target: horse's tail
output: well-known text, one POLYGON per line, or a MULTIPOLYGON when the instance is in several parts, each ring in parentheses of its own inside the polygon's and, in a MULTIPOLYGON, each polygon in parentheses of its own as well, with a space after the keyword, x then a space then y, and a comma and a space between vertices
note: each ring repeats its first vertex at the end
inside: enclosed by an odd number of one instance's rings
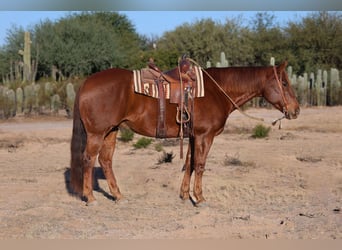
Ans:
POLYGON ((86 146, 87 136, 83 123, 81 119, 79 107, 79 90, 75 99, 73 115, 73 127, 71 143, 71 162, 70 181, 71 187, 75 193, 81 196, 83 195, 83 172, 84 164, 83 155, 86 146))

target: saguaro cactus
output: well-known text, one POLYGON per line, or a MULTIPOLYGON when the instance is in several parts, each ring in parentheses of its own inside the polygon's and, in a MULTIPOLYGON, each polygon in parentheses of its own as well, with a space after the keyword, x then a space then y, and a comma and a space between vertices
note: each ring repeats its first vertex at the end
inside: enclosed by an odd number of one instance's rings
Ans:
POLYGON ((66 100, 67 108, 67 112, 69 117, 72 117, 73 113, 73 108, 75 97, 76 93, 75 95, 74 87, 72 83, 68 83, 66 87, 67 97, 67 102, 66 100))
POLYGON ((287 72, 289 79, 292 79, 293 70, 292 66, 288 66, 287 71, 287 72))
POLYGON ((270 59, 270 64, 271 66, 275 66, 275 59, 276 58, 272 57, 270 59))
POLYGON ((24 101, 23 89, 19 87, 19 88, 16 89, 16 106, 17 114, 18 114, 22 113, 23 109, 23 99, 24 101))
POLYGON ((339 77, 339 71, 335 68, 331 68, 330 75, 330 92, 329 90, 330 101, 331 105, 335 105, 339 104, 339 96, 341 89, 341 83, 339 77))
POLYGON ((16 107, 15 98, 15 94, 14 90, 6 88, 5 89, 4 93, 3 91, 4 97, 4 114, 6 118, 12 117, 16 115, 16 107))
POLYGON ((44 85, 44 89, 43 100, 42 100, 44 104, 44 106, 45 106, 49 109, 53 109, 52 106, 51 99, 53 95, 54 90, 53 88, 53 84, 49 83, 51 82, 46 82, 44 85))
POLYGON ((228 67, 229 65, 228 61, 225 56, 225 54, 226 53, 222 52, 220 54, 220 62, 217 62, 216 67, 228 67))
POLYGON ((34 84, 34 83, 32 84, 33 88, 33 96, 34 100, 33 103, 33 107, 36 112, 40 112, 40 108, 39 97, 40 85, 38 84, 34 84))
POLYGON ((53 113, 56 114, 57 114, 61 106, 61 102, 60 97, 58 94, 56 94, 52 96, 51 99, 51 108, 53 113))
POLYGON ((315 87, 316 97, 317 106, 321 106, 322 104, 321 96, 322 82, 322 71, 323 70, 319 69, 317 71, 315 87))
POLYGON ((23 82, 31 81, 32 76, 31 63, 31 43, 30 34, 29 32, 25 32, 24 39, 24 50, 19 50, 19 54, 23 56, 23 82))
POLYGON ((328 74, 326 70, 324 70, 323 73, 322 85, 321 94, 321 99, 322 105, 327 105, 327 91, 328 87, 327 83, 328 79, 328 74))
POLYGON ((33 87, 32 85, 28 85, 24 87, 24 113, 27 114, 31 113, 33 105, 33 87))

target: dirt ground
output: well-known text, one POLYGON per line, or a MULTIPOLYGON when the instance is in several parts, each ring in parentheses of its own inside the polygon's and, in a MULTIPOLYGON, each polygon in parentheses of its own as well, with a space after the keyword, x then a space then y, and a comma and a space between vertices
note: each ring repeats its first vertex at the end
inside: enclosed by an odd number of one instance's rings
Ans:
MULTIPOLYGON (((0 122, 0 239, 84 239, 100 238, 119 239, 312 239, 342 239, 342 107, 325 108, 302 108, 300 118, 290 121, 283 121, 281 130, 273 126, 267 139, 251 139, 252 130, 258 122, 245 117, 235 111, 228 120, 225 131, 216 138, 209 154, 203 181, 203 192, 207 201, 204 207, 194 207, 190 201, 183 202, 179 197, 179 190, 183 174, 181 170, 184 161, 179 158, 179 143, 175 140, 155 140, 147 149, 134 149, 133 144, 141 136, 135 135, 133 142, 126 143, 119 141, 114 156, 113 168, 126 201, 116 204, 108 194, 108 186, 96 162, 96 183, 98 187, 94 193, 98 202, 97 206, 87 207, 84 202, 70 195, 68 191, 70 144, 72 121, 61 115, 57 117, 20 117, 0 122), (155 146, 161 144, 166 153, 174 152, 175 157, 171 163, 157 164, 163 153, 157 151, 155 146)), ((281 115, 275 109, 248 109, 247 114, 265 118, 268 123, 281 115)))

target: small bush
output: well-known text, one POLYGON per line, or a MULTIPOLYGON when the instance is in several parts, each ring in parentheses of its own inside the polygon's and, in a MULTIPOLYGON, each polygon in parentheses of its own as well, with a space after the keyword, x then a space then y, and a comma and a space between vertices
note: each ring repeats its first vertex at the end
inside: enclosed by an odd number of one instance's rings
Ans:
POLYGON ((259 124, 255 126, 252 132, 252 137, 255 138, 263 138, 268 137, 269 133, 271 129, 270 127, 265 127, 264 125, 260 124, 259 124))
POLYGON ((239 157, 239 154, 237 154, 234 156, 230 156, 226 154, 223 163, 224 166, 229 166, 238 167, 236 168, 243 172, 248 172, 250 168, 255 168, 256 166, 257 165, 253 162, 245 161, 241 161, 239 157))
POLYGON ((173 159, 175 156, 172 151, 169 153, 167 153, 164 151, 162 156, 158 159, 158 164, 167 163, 171 163, 173 159))
POLYGON ((120 140, 124 142, 128 142, 133 140, 134 134, 134 133, 131 129, 127 128, 120 128, 120 133, 121 135, 119 139, 120 140))
POLYGON ((141 138, 133 145, 136 149, 145 148, 149 146, 151 144, 152 140, 151 138, 141 137, 143 138, 141 138))
POLYGON ((163 145, 160 143, 158 143, 155 145, 155 149, 157 152, 161 152, 163 149, 163 145))
POLYGON ((225 155, 224 164, 226 166, 232 165, 233 166, 243 166, 243 162, 240 160, 238 155, 232 156, 225 155))

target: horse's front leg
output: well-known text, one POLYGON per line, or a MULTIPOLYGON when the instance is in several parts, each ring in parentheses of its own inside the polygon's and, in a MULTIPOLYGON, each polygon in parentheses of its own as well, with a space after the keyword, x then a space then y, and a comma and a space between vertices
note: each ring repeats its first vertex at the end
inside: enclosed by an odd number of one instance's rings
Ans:
POLYGON ((193 190, 193 194, 195 199, 194 201, 197 206, 200 203, 205 201, 205 199, 203 195, 202 186, 202 179, 205 168, 206 159, 213 141, 213 137, 207 136, 205 137, 198 137, 195 139, 194 148, 194 165, 195 177, 193 190))
POLYGON ((191 164, 191 147, 193 140, 190 139, 189 141, 187 154, 184 167, 183 167, 185 172, 180 190, 180 198, 184 200, 188 200, 190 197, 190 184, 191 176, 193 172, 193 164, 191 164))

